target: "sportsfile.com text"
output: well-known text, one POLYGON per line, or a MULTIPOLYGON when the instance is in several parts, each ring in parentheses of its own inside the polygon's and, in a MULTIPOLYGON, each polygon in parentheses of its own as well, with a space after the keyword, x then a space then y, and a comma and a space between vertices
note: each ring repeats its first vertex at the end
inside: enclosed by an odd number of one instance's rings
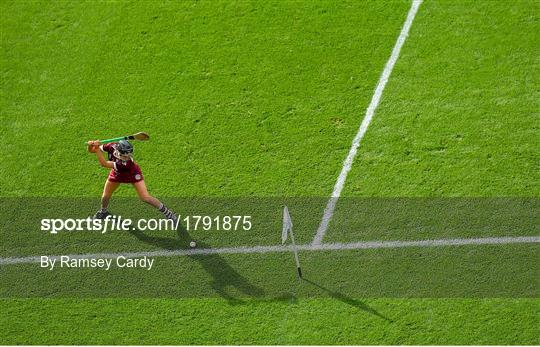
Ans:
POLYGON ((249 231, 252 227, 252 221, 251 216, 247 215, 239 216, 210 216, 194 215, 192 216, 181 216, 175 221, 168 219, 138 219, 134 222, 132 219, 119 216, 109 216, 104 219, 96 219, 91 217, 85 218, 70 218, 66 219, 54 218, 47 218, 41 219, 41 231, 45 231, 51 234, 57 234, 64 231, 95 231, 103 233, 111 231, 123 231, 138 230, 143 231, 178 230, 181 221, 186 230, 200 230, 235 231, 240 230, 249 231))

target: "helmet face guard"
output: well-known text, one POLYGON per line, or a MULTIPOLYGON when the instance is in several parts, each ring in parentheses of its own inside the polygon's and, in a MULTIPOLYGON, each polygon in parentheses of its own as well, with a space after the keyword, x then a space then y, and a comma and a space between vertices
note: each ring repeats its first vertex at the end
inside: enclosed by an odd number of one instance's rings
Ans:
POLYGON ((133 145, 126 140, 122 140, 120 141, 119 141, 114 152, 114 156, 120 159, 125 160, 131 159, 133 155, 133 145))

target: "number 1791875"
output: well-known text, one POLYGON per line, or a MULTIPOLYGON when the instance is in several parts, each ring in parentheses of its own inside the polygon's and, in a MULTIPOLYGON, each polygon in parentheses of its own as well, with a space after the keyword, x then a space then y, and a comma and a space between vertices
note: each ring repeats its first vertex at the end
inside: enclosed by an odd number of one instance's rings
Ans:
POLYGON ((185 224, 187 230, 214 230, 235 231, 240 230, 249 231, 252 227, 251 216, 216 216, 214 217, 210 216, 195 215, 191 216, 185 216, 182 220, 185 224))

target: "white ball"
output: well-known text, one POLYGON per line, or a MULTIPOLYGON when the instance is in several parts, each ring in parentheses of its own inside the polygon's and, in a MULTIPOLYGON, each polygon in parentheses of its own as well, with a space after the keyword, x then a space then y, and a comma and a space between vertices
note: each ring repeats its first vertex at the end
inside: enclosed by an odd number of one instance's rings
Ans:
POLYGON ((190 243, 190 247, 193 248, 197 247, 196 246, 196 242, 195 241, 191 241, 190 243))

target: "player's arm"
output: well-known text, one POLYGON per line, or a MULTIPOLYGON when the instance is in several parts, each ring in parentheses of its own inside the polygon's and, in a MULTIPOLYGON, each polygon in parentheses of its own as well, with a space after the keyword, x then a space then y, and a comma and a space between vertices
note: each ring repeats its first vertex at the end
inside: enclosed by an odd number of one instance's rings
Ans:
POLYGON ((89 150, 90 152, 94 152, 101 166, 107 168, 114 168, 114 164, 112 161, 108 161, 104 158, 102 150, 101 150, 99 141, 90 141, 88 142, 89 150))
POLYGON ((107 168, 114 168, 114 162, 106 160, 103 155, 103 152, 98 148, 95 153, 101 166, 107 168))

